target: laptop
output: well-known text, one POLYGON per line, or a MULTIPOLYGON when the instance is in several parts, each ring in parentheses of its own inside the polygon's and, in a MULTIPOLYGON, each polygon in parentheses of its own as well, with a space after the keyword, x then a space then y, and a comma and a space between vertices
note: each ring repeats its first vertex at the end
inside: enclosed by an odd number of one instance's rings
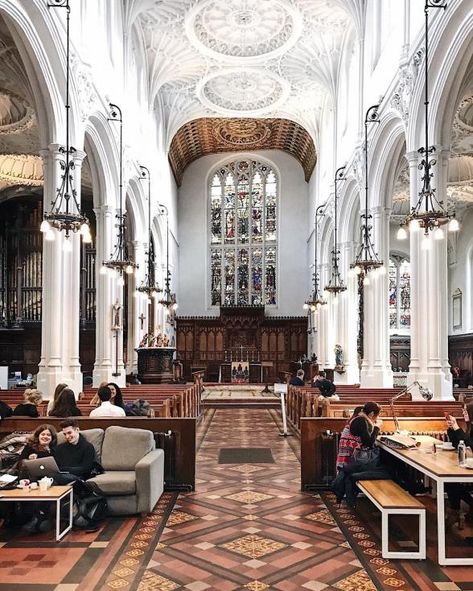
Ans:
POLYGON ((61 472, 53 456, 41 458, 31 460, 23 460, 22 467, 28 473, 30 481, 37 481, 44 477, 50 477, 55 478, 61 472))

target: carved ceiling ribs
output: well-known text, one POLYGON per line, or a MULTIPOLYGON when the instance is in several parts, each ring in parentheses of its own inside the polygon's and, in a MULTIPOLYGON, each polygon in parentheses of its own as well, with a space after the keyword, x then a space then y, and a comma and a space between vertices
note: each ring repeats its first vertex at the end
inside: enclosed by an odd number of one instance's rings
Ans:
POLYGON ((278 149, 290 154, 298 160, 303 168, 306 180, 308 183, 316 163, 316 154, 314 142, 306 130, 295 122, 285 119, 223 118, 200 118, 189 122, 180 128, 173 138, 169 153, 169 161, 177 183, 180 187, 185 169, 195 160, 205 155, 224 152, 233 152, 249 150, 278 149))

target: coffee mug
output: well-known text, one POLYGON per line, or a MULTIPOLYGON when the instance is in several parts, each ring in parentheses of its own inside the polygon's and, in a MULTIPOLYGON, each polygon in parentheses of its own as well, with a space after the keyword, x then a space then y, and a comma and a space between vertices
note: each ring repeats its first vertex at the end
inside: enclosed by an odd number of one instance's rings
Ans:
POLYGON ((37 490, 38 488, 38 483, 36 482, 31 482, 29 486, 30 490, 37 490))
POLYGON ((21 479, 19 482, 20 489, 21 488, 28 488, 30 484, 30 480, 28 479, 21 479))

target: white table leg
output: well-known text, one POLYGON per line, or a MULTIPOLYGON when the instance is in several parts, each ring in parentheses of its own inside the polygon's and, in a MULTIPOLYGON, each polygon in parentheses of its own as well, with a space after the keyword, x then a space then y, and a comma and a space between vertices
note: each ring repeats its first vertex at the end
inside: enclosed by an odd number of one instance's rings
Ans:
POLYGON ((73 491, 72 486, 67 494, 56 501, 56 541, 60 541, 72 528, 73 508, 73 491), (69 523, 64 530, 60 531, 60 510, 61 500, 65 499, 69 498, 69 523))
POLYGON ((446 563, 446 553, 445 530, 445 510, 444 487, 444 483, 440 478, 437 482, 437 516, 438 538, 438 558, 439 564, 444 566, 446 563))

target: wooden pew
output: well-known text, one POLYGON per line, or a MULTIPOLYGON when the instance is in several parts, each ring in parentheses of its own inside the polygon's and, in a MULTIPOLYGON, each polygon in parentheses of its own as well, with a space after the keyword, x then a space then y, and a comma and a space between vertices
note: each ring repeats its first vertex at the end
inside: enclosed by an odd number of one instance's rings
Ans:
MULTIPOLYGON (((174 480, 166 485, 166 490, 182 490, 186 491, 195 490, 196 431, 196 418, 149 418, 145 417, 103 418, 77 417, 81 430, 96 428, 105 429, 110 426, 115 425, 130 428, 138 428, 150 430, 154 433, 164 433, 170 430, 175 436, 175 448, 173 452, 175 457, 174 472, 174 480)), ((52 417, 42 418, 29 418, 11 417, 0 422, 0 438, 15 431, 26 432, 31 432, 40 425, 46 423, 51 424, 60 432, 60 422, 65 419, 52 417)))

